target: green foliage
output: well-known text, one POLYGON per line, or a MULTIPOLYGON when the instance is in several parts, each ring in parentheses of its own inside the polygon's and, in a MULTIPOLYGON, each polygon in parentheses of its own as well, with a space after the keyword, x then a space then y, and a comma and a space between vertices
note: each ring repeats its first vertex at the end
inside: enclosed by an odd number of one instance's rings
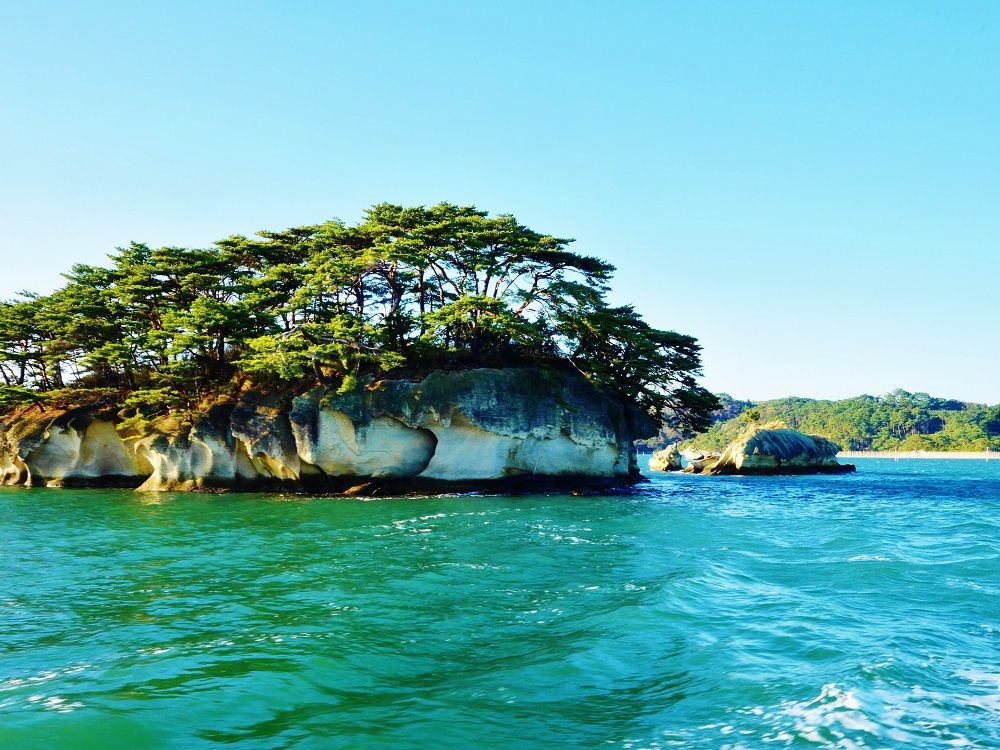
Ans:
POLYGON ((186 412, 192 405, 188 397, 182 391, 168 385, 163 387, 150 387, 135 391, 125 399, 121 409, 122 421, 118 427, 124 432, 133 431, 137 433, 142 433, 146 431, 148 423, 153 419, 174 412, 186 412))
MULTIPOLYGON (((779 420, 798 430, 827 437, 846 450, 963 451, 1000 450, 1000 406, 991 407, 897 390, 882 397, 863 396, 837 401, 790 398, 755 403, 748 413, 759 412, 758 421, 769 422, 779 420)), ((746 428, 746 419, 728 414, 723 418, 717 418, 712 427, 691 442, 698 448, 717 450, 724 447, 746 428)))
POLYGON ((37 392, 21 386, 5 386, 0 386, 0 408, 15 408, 43 403, 45 399, 43 395, 37 392))
POLYGON ((761 418, 761 410, 753 408, 746 411, 742 416, 743 421, 748 424, 755 424, 759 422, 761 418))
POLYGON ((268 335, 250 339, 247 343, 247 349, 238 362, 241 369, 249 374, 261 376, 271 376, 290 381, 302 379, 312 372, 314 360, 307 341, 302 336, 290 337, 272 336, 268 335))
POLYGON ((501 366, 512 363, 577 370, 606 393, 632 401, 682 432, 705 428, 718 401, 698 385, 700 348, 692 337, 652 328, 630 307, 610 307, 604 298, 614 268, 603 261, 567 249, 572 240, 534 232, 509 215, 490 216, 474 207, 444 203, 429 207, 377 204, 354 226, 335 221, 246 237, 233 235, 206 249, 131 245, 111 254, 109 268, 76 264, 66 276, 67 284, 48 296, 27 295, 0 304, 0 380, 19 397, 67 387, 108 387, 128 394, 124 414, 135 420, 184 411, 240 373, 274 383, 354 388, 390 372, 418 371, 433 366, 501 366))
POLYGON ((696 377, 700 372, 700 348, 694 338, 673 332, 654 329, 642 320, 631 306, 607 307, 600 297, 589 299, 577 293, 572 304, 562 308, 555 320, 556 328, 570 348, 569 358, 600 387, 608 391, 627 394, 649 413, 660 415, 660 422, 685 431, 696 431, 709 426, 711 412, 719 406, 716 397, 697 384, 696 377))
POLYGON ((456 351, 466 349, 474 353, 489 350, 513 349, 521 345, 532 346, 538 338, 538 328, 510 309, 502 300, 483 295, 467 296, 460 297, 432 312, 425 314, 422 319, 423 332, 419 341, 433 346, 456 351))

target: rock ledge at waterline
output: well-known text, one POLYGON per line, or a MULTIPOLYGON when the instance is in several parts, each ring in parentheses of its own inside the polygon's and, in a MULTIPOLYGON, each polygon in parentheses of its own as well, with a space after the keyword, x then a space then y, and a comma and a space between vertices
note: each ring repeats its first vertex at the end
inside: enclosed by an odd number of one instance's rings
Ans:
MULTIPOLYGON (((773 429, 753 429, 729 445, 721 455, 683 452, 689 463, 684 472, 711 475, 795 474, 848 473, 855 471, 855 465, 841 464, 835 459, 840 447, 824 437, 805 434, 793 429, 777 428, 773 429)), ((671 459, 676 452, 676 447, 672 446, 652 456, 658 460, 649 462, 652 470, 665 470, 658 467, 667 463, 666 456, 658 459, 658 454, 672 450, 671 459)))
POLYGON ((643 415, 598 393, 584 379, 526 368, 483 369, 433 372, 420 381, 385 380, 363 391, 339 395, 319 388, 291 398, 247 392, 231 402, 215 404, 193 422, 184 426, 153 425, 147 434, 119 433, 115 405, 84 407, 63 411, 22 410, 0 417, 0 480, 3 484, 53 487, 108 486, 135 487, 143 491, 178 490, 263 490, 379 494, 500 489, 598 489, 640 481, 632 441, 654 435, 653 425, 643 415))

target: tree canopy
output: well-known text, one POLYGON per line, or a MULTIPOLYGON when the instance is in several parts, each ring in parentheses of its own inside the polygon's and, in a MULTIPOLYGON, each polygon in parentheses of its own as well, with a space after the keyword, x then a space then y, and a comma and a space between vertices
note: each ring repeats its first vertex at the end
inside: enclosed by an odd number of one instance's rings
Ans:
POLYGON ((209 248, 151 247, 136 242, 111 254, 108 267, 76 265, 65 275, 66 285, 49 295, 26 294, 0 304, 0 406, 35 403, 85 390, 115 394, 138 414, 188 409, 207 394, 242 376, 277 385, 328 384, 347 390, 381 377, 414 375, 438 367, 529 365, 573 369, 610 395, 626 400, 685 431, 706 428, 716 399, 697 384, 701 349, 693 337, 650 327, 631 306, 610 306, 605 297, 614 267, 597 258, 568 250, 572 240, 539 233, 518 223, 514 217, 451 204, 410 207, 382 203, 371 207, 357 225, 338 221, 222 239, 209 248))

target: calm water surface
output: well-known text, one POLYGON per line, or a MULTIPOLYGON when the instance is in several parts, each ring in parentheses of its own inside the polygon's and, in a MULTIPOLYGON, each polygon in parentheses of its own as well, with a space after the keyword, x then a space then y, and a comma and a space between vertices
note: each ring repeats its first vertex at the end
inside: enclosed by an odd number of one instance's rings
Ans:
POLYGON ((636 495, 622 497, 462 497, 371 501, 251 495, 207 496, 98 491, 0 490, 0 749, 23 748, 770 748, 781 747, 948 748, 1000 746, 1000 461, 862 461, 856 475, 843 477, 723 478, 658 475, 636 495))

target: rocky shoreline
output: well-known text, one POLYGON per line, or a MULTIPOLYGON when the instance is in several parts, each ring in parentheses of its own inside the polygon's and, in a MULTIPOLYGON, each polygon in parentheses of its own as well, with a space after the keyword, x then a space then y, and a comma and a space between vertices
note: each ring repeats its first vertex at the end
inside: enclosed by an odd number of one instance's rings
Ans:
POLYGON ((653 434, 653 424, 640 413, 599 393, 583 378, 526 368, 484 369, 434 372, 420 381, 384 380, 363 390, 340 394, 319 388, 294 396, 247 391, 230 402, 216 403, 188 424, 155 423, 141 435, 120 430, 114 406, 88 406, 59 412, 26 410, 0 417, 0 484, 36 487, 133 487, 141 491, 301 491, 356 495, 436 494, 443 492, 564 490, 585 494, 641 481, 633 441, 653 434))

